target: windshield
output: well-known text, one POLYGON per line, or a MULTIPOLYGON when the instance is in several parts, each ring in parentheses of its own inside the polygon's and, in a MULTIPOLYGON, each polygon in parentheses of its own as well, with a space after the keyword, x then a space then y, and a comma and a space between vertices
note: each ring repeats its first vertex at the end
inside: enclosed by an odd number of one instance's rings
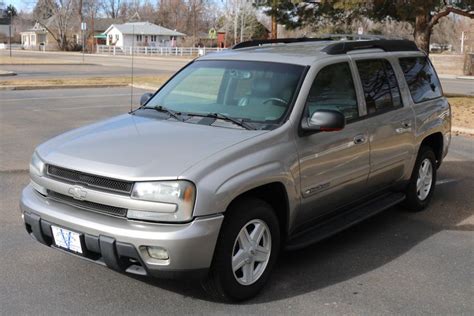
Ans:
POLYGON ((265 62, 245 61, 196 61, 181 71, 170 81, 146 104, 146 108, 163 107, 178 113, 204 115, 220 115, 252 123, 268 125, 279 124, 291 106, 292 100, 305 67, 295 65, 265 62))

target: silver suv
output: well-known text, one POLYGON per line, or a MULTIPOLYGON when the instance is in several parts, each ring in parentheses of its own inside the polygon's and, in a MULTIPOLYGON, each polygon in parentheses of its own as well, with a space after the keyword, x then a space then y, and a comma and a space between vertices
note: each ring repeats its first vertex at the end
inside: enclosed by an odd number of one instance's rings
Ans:
POLYGON ((144 95, 137 110, 60 135, 39 146, 33 155, 30 166, 31 182, 22 192, 21 209, 27 232, 41 243, 123 272, 160 277, 201 277, 206 290, 217 298, 225 300, 244 300, 256 295, 269 278, 280 251, 304 247, 401 202, 411 211, 420 211, 427 206, 433 195, 437 171, 450 145, 451 112, 437 76, 428 58, 410 41, 381 39, 341 41, 303 38, 244 42, 225 52, 198 58, 179 71, 155 93, 144 95))

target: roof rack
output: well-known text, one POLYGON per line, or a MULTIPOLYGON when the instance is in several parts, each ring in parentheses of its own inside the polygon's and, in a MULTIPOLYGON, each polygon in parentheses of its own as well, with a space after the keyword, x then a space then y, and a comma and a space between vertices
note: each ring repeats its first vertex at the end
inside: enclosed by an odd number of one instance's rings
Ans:
POLYGON ((380 49, 387 52, 408 51, 420 51, 416 45, 413 41, 405 40, 383 39, 379 39, 375 40, 353 41, 340 41, 336 43, 331 43, 321 51, 331 55, 344 54, 348 52, 356 50, 373 49, 380 49))
POLYGON ((350 51, 368 49, 381 49, 388 52, 403 51, 419 51, 419 50, 415 43, 409 40, 388 38, 383 36, 373 35, 343 34, 328 34, 315 38, 309 38, 305 37, 299 38, 286 38, 262 40, 253 40, 242 42, 233 46, 232 50, 271 44, 285 44, 309 42, 334 41, 336 42, 327 45, 322 51, 332 55, 339 54, 345 54, 350 51))
POLYGON ((277 39, 255 40, 251 40, 242 42, 237 44, 232 47, 233 50, 238 49, 259 46, 269 44, 275 44, 282 43, 286 44, 302 42, 308 42, 329 41, 333 39, 331 38, 325 38, 321 37, 315 38, 310 38, 303 37, 299 38, 281 38, 277 39))

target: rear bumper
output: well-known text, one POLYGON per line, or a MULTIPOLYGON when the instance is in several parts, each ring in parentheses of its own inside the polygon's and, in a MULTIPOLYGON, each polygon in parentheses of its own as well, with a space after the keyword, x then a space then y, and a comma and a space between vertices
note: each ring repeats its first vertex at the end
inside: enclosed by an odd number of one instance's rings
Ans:
POLYGON ((84 256, 79 257, 101 264, 118 271, 151 276, 173 278, 184 276, 189 277, 202 277, 207 271, 210 266, 223 217, 222 215, 196 219, 189 223, 179 224, 165 224, 149 223, 129 220, 96 213, 47 199, 35 191, 31 186, 27 186, 22 193, 20 204, 27 231, 38 241, 48 246, 55 248, 52 236, 51 225, 62 227, 82 234, 83 240, 84 256), (151 258, 146 250, 145 246, 157 246, 167 249, 169 256, 169 260, 160 260, 151 258))

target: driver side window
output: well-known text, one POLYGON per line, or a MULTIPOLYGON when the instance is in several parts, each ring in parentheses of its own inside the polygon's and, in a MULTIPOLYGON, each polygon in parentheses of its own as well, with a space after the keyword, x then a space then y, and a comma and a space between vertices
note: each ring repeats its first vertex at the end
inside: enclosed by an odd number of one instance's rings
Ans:
POLYGON ((323 109, 340 111, 346 118, 347 122, 353 121, 359 117, 357 98, 350 67, 346 61, 342 63, 332 64, 321 69, 317 75, 310 90, 306 103, 306 107, 308 116, 309 118, 315 111, 323 109))

